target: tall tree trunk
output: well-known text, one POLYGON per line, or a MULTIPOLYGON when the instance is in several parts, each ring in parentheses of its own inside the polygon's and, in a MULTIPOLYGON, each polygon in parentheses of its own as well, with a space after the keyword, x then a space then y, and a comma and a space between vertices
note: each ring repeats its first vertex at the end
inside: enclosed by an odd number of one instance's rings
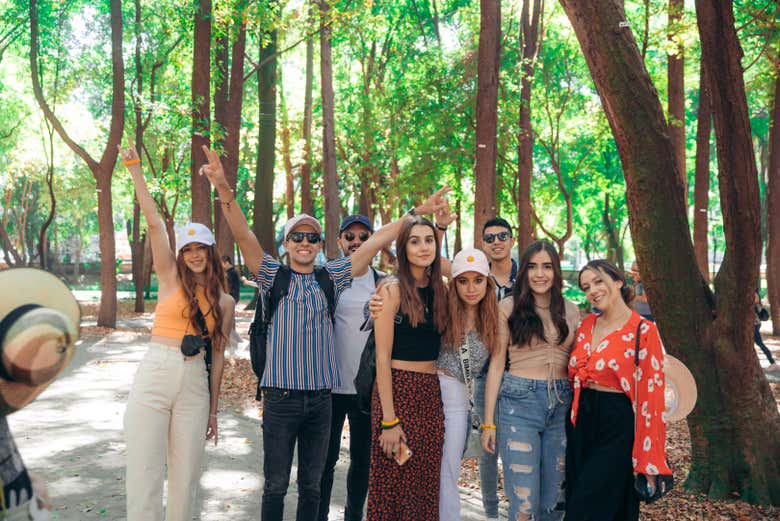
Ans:
POLYGON ((700 80, 699 105, 697 123, 696 146, 695 181, 694 190, 694 212, 693 216, 694 226, 693 240, 697 263, 705 281, 709 282, 708 237, 709 190, 710 178, 710 142, 712 119, 710 94, 705 70, 702 64, 700 68, 700 80))
POLYGON ((684 0, 669 0, 668 9, 668 23, 670 46, 671 50, 668 55, 667 62, 668 100, 669 129, 679 174, 681 177, 687 209, 687 182, 685 158, 686 152, 685 125, 684 60, 684 49, 679 36, 683 19, 684 9, 684 0))
POLYGON ((521 14, 521 24, 520 37, 522 45, 522 71, 517 153, 518 157, 516 200, 518 221, 517 242, 518 251, 523 253, 533 240, 533 232, 531 202, 531 183, 533 168, 533 153, 534 141, 533 130, 531 126, 531 99, 535 62, 540 45, 540 25, 542 0, 524 0, 521 14))
POLYGON ((737 37, 730 3, 726 0, 696 1, 705 68, 720 81, 711 84, 719 164, 719 180, 727 248, 722 267, 715 281, 717 299, 712 294, 699 272, 688 227, 680 177, 661 103, 646 70, 621 3, 610 0, 561 0, 578 38, 610 124, 622 162, 626 183, 630 225, 649 300, 668 351, 686 362, 697 379, 699 394, 697 406, 688 418, 693 454, 687 487, 721 498, 738 493, 743 501, 780 503, 780 439, 765 434, 780 431, 780 420, 773 395, 761 371, 752 343, 752 294, 758 273, 758 190, 737 37), (669 255, 669 245, 674 245, 675 255, 669 255))
POLYGON ((332 82, 332 57, 331 26, 328 22, 330 6, 328 0, 320 0, 320 53, 323 130, 323 170, 325 209, 325 256, 330 259, 340 256, 337 241, 337 232, 339 224, 340 203, 338 191, 338 177, 336 167, 335 135, 334 94, 332 82))
POLYGON ((112 80, 111 121, 106 145, 99 161, 94 160, 83 147, 73 141, 57 117, 46 102, 39 78, 38 56, 39 36, 37 0, 31 0, 29 5, 31 38, 30 49, 30 68, 34 95, 44 115, 64 142, 86 163, 96 181, 98 206, 99 247, 101 259, 101 300, 98 316, 97 325, 103 327, 114 327, 116 322, 117 301, 116 296, 116 261, 115 242, 112 207, 111 180, 118 152, 117 147, 121 140, 124 126, 124 64, 122 54, 122 23, 121 0, 110 0, 112 80))
MULTIPOLYGON (((280 87, 280 107, 282 120, 281 123, 281 148, 283 164, 285 172, 286 191, 285 196, 285 202, 286 214, 288 219, 292 218, 295 214, 294 201, 294 181, 293 168, 291 154, 291 143, 290 128, 285 96, 284 95, 284 89, 280 87)), ((280 78, 279 85, 283 84, 280 78)))
MULTIPOLYGON (((311 180, 312 162, 312 139, 311 135, 312 125, 312 110, 313 98, 312 94, 313 86, 313 65, 314 43, 313 37, 309 36, 306 41, 306 59, 304 105, 304 115, 302 133, 304 144, 304 153, 303 164, 301 168, 301 212, 314 216, 314 206, 311 180)), ((307 26, 310 28, 314 26, 313 11, 310 5, 308 8, 308 22, 307 26)))
POLYGON ((39 262, 40 267, 45 270, 49 268, 48 263, 47 230, 53 221, 56 214, 56 199, 54 189, 54 158, 53 135, 50 130, 48 137, 49 141, 49 163, 46 174, 46 182, 50 200, 50 207, 49 212, 41 227, 39 234, 38 248, 39 262))
MULTIPOLYGON (((237 3, 235 15, 239 25, 237 35, 231 46, 230 59, 230 73, 228 84, 223 127, 224 133, 224 142, 222 160, 226 179, 235 195, 237 184, 237 173, 239 160, 241 117, 243 104, 244 82, 244 67, 246 43, 247 20, 245 14, 247 7, 247 0, 242 0, 237 3)), ((234 239, 231 231, 224 217, 220 203, 215 205, 215 230, 218 249, 222 255, 226 255, 233 259, 234 239)))
MULTIPOLYGON (((140 232, 141 220, 139 204, 134 189, 133 206, 133 215, 128 235, 131 255, 133 283, 135 292, 134 305, 134 312, 144 312, 144 284, 143 275, 144 257, 143 238, 140 232)), ((135 141, 135 147, 139 154, 139 158, 143 158, 143 136, 144 128, 141 101, 143 89, 143 73, 141 55, 142 42, 141 31, 141 23, 142 13, 140 0, 134 0, 134 19, 135 45, 134 56, 136 93, 134 103, 135 141)))
POLYGON ((191 89, 192 117, 192 131, 190 157, 191 185, 191 220, 212 227, 211 197, 210 185, 207 178, 198 174, 198 170, 207 161, 202 149, 203 145, 209 146, 210 120, 210 58, 212 9, 211 0, 197 0, 194 18, 194 35, 191 89))
POLYGON ((771 116, 771 121, 769 141, 769 163, 767 175, 767 227, 766 268, 768 292, 768 301, 771 311, 774 335, 780 335, 780 56, 775 64, 776 69, 775 88, 771 116))
POLYGON ((476 121, 475 181, 474 226, 474 244, 480 244, 483 223, 495 216, 496 210, 497 106, 499 77, 498 79, 501 38, 501 0, 480 0, 480 32, 478 50, 478 67, 476 121))
POLYGON ((276 250, 274 232, 273 191, 275 156, 276 116, 277 57, 276 59, 277 35, 276 30, 272 30, 265 38, 261 39, 260 62, 264 64, 258 69, 259 123, 259 137, 254 202, 254 217, 253 230, 265 251, 275 256, 276 250))

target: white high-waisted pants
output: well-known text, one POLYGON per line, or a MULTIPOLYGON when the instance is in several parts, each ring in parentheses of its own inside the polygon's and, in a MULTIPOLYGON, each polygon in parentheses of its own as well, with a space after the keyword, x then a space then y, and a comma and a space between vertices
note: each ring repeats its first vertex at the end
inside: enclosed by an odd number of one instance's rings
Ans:
POLYGON ((137 371, 130 393, 124 417, 124 424, 127 452, 126 484, 128 521, 163 521, 163 486, 167 461, 168 477, 168 492, 165 521, 190 521, 201 471, 209 409, 209 395, 206 370, 202 352, 192 357, 184 357, 179 349, 152 342, 137 371))
POLYGON ((461 460, 464 450, 469 427, 470 404, 466 385, 455 378, 439 372, 439 379, 445 419, 445 428, 440 483, 439 518, 443 521, 460 521, 460 498, 458 484, 461 468, 461 460))

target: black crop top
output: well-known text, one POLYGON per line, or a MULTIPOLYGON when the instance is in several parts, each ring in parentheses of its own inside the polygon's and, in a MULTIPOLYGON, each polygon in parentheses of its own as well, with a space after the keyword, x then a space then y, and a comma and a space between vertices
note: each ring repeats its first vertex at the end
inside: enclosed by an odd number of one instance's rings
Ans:
POLYGON ((419 295, 425 306, 424 321, 419 323, 416 327, 411 327, 408 315, 400 313, 396 316, 396 320, 391 358, 395 360, 410 361, 435 361, 438 357, 442 337, 435 327, 433 317, 433 290, 429 286, 424 288, 418 288, 419 295))

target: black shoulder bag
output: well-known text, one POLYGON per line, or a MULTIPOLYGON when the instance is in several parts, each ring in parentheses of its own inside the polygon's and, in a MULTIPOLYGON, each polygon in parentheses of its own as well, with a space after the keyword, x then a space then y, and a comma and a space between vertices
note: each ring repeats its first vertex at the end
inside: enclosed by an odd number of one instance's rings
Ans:
MULTIPOLYGON (((634 478, 634 492, 639 500, 647 503, 651 503, 661 498, 671 491, 674 485, 674 480, 673 476, 661 475, 647 476, 639 472, 634 478), (652 494, 648 487, 648 480, 652 480, 654 485, 652 494)), ((640 342, 641 326, 646 321, 640 320, 636 332, 636 338, 634 359, 635 365, 634 379, 635 387, 635 399, 636 403, 634 433, 636 438, 636 424, 639 411, 638 384, 637 370, 639 367, 639 354, 641 347, 640 342)))

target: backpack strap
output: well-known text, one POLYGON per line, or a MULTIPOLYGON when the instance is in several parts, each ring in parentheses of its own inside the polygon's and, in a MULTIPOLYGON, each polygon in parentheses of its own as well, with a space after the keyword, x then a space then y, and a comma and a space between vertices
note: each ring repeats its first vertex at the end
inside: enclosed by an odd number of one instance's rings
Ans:
POLYGON ((288 294, 291 277, 291 271, 289 267, 281 265, 277 271, 268 294, 268 303, 264 310, 264 323, 266 330, 271 321, 282 298, 288 294))
POLYGON ((325 268, 319 266, 315 266, 314 271, 315 279, 326 297, 331 322, 335 322, 335 287, 330 274, 325 268))

